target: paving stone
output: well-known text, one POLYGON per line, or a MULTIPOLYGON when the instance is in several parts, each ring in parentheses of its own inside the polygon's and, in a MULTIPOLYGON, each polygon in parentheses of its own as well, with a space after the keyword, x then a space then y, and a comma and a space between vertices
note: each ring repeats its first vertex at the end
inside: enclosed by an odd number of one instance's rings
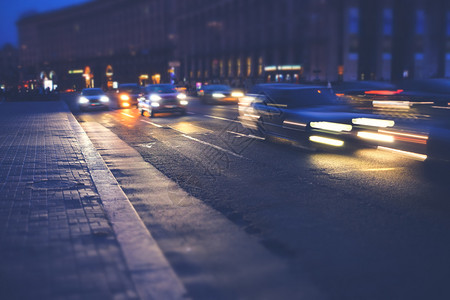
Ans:
POLYGON ((68 112, 60 102, 27 102, 23 103, 3 103, 0 112, 0 299, 137 299, 136 292, 116 237, 102 208, 100 198, 93 183, 77 140, 68 120, 68 112))

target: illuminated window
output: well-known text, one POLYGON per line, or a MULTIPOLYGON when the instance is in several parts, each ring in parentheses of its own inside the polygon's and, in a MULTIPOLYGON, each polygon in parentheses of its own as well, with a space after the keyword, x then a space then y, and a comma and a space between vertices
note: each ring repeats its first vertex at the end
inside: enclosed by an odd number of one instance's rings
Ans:
POLYGON ((351 7, 353 8, 349 8, 349 33, 352 34, 358 34, 359 32, 359 9, 355 7, 351 7))
POLYGON ((241 76, 241 59, 237 59, 236 63, 237 67, 237 76, 241 76))
POLYGON ((232 61, 230 58, 228 61, 228 77, 232 77, 233 75, 232 65, 232 61))
POLYGON ((251 57, 248 57, 247 60, 247 76, 250 76, 252 72, 251 73, 252 67, 252 61, 251 57))
POLYGON ((387 8, 383 10, 383 34, 386 36, 391 36, 393 33, 393 13, 392 9, 388 8, 387 8))
POLYGON ((220 77, 223 77, 224 75, 224 64, 223 60, 220 60, 219 64, 220 72, 220 77))
POLYGON ((425 14, 424 10, 417 10, 416 13, 416 34, 419 35, 423 35, 425 32, 425 14))
POLYGON ((258 75, 261 75, 263 71, 263 58, 261 57, 259 57, 258 64, 258 75))

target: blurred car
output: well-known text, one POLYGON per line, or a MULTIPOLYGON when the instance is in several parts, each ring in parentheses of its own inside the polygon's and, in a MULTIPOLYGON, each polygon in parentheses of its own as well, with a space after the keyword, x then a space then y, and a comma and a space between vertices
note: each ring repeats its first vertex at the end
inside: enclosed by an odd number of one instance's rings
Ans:
POLYGON ((173 113, 178 113, 184 115, 187 111, 187 107, 188 103, 186 95, 177 91, 175 86, 170 84, 153 84, 145 87, 143 96, 139 98, 138 103, 138 108, 142 116, 147 111, 152 118, 156 113, 170 112, 173 113))
POLYGON ((122 84, 119 84, 117 91, 116 91, 118 95, 118 103, 119 107, 126 108, 133 106, 137 106, 138 100, 138 99, 142 94, 142 90, 140 85, 135 83, 126 83, 122 84))
POLYGON ((227 85, 218 85, 214 84, 212 85, 207 85, 203 86, 201 90, 198 91, 198 94, 201 101, 206 104, 215 104, 222 103, 220 104, 230 103, 234 103, 234 104, 238 103, 240 97, 242 97, 245 95, 239 91, 233 91, 231 87, 227 85))
MULTIPOLYGON (((427 151, 428 161, 435 163, 439 163, 446 162, 448 168, 448 163, 450 163, 450 119, 443 122, 439 122, 435 124, 431 127, 427 144, 427 151)), ((447 170, 450 171, 450 169, 447 170)))
POLYGON ((82 91, 79 98, 78 97, 78 102, 80 110, 97 109, 109 109, 110 100, 101 88, 86 88, 82 90, 82 91))
POLYGON ((259 135, 280 137, 297 142, 309 148, 337 148, 356 143, 366 145, 388 145, 394 142, 394 137, 388 134, 382 134, 377 131, 395 126, 395 121, 384 119, 375 115, 362 113, 354 111, 348 106, 339 101, 331 88, 320 86, 311 86, 292 84, 258 84, 253 87, 246 96, 239 100, 239 118, 243 126, 256 131, 259 135))
POLYGON ((393 84, 385 82, 377 81, 349 81, 345 82, 339 82, 332 85, 333 89, 338 96, 360 96, 364 97, 368 95, 377 95, 384 96, 382 95, 390 96, 398 94, 400 92, 397 86, 393 84))

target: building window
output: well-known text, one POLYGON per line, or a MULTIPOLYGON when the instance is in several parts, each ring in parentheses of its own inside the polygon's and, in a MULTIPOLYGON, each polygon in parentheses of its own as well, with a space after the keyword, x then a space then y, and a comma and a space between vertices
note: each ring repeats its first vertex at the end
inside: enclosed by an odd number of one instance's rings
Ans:
POLYGON ((228 77, 232 77, 233 75, 232 60, 233 59, 229 59, 228 62, 228 77))
POLYGON ((236 62, 237 70, 237 75, 238 77, 241 76, 241 60, 239 57, 236 62))
POLYGON ((359 32, 359 9, 355 7, 351 7, 353 8, 349 8, 349 33, 352 34, 358 34, 359 32))
POLYGON ((415 60, 423 60, 424 58, 424 54, 419 52, 420 53, 415 53, 415 60))
POLYGON ((393 12, 391 8, 387 8, 383 10, 383 35, 388 36, 392 36, 393 32, 393 12))
POLYGON ((224 77, 224 64, 223 60, 220 60, 219 64, 220 72, 220 77, 224 77))
POLYGON ((252 70, 252 61, 251 57, 248 57, 247 60, 247 76, 251 76, 252 70))
POLYGON ((258 75, 262 75, 263 69, 263 58, 261 57, 259 57, 258 64, 258 75))
POLYGON ((419 35, 423 35, 425 32, 425 14, 424 10, 417 10, 416 13, 416 34, 419 35))

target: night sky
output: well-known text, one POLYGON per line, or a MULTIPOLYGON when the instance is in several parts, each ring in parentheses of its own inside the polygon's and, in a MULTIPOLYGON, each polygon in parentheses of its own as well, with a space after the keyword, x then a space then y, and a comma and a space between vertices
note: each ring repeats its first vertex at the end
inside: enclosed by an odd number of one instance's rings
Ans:
POLYGON ((0 48, 6 43, 10 43, 18 47, 18 42, 17 29, 15 23, 22 14, 32 11, 39 12, 44 12, 90 1, 92 0, 0 0, 0 48))

